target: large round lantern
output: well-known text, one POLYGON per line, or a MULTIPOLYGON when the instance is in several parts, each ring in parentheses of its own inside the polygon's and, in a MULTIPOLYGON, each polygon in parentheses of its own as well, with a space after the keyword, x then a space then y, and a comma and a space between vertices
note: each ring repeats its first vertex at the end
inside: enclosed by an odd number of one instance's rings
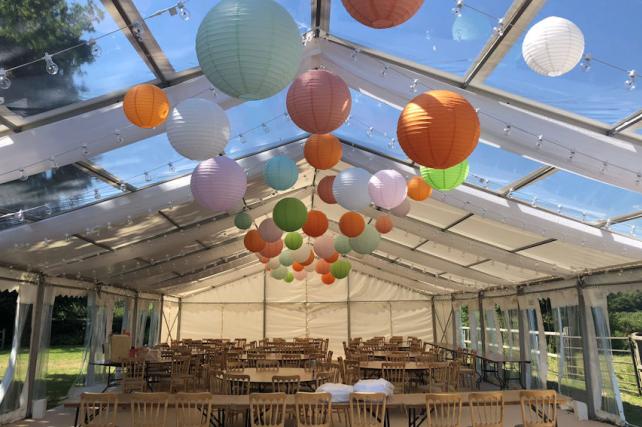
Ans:
POLYGON ((169 101, 163 90, 151 84, 140 84, 128 90, 123 101, 123 110, 128 120, 135 125, 141 128, 153 128, 158 126, 165 122, 169 113, 170 106, 169 101))
POLYGON ((274 222, 271 218, 265 218, 261 223, 258 228, 258 230, 263 240, 267 242, 274 242, 280 239, 282 235, 282 231, 274 222))
POLYGON ((309 137, 304 146, 304 155, 307 162, 316 169, 324 170, 332 168, 341 160, 342 154, 342 144, 336 137, 330 134, 314 134, 309 137))
POLYGON ((266 242, 265 246, 260 252, 261 255, 268 258, 273 258, 279 256, 283 248, 283 244, 282 240, 278 240, 274 242, 266 242))
POLYGON ((301 235, 297 232, 288 232, 284 240, 285 245, 288 249, 293 250, 293 251, 298 249, 302 246, 303 242, 303 239, 301 235))
POLYGON ((321 277, 324 284, 329 285, 333 284, 335 281, 335 277, 329 272, 327 273, 322 275, 321 277))
POLYGON ((244 238, 244 245, 246 249, 252 252, 259 252, 263 250, 266 246, 266 242, 261 238, 260 233, 256 230, 249 230, 246 234, 244 238))
POLYGON ((420 170, 423 179, 433 188, 440 191, 449 191, 457 187, 465 181, 469 172, 469 164, 467 160, 464 160, 463 162, 447 169, 434 169, 421 167, 420 170))
POLYGON ((331 132, 340 127, 350 114, 351 106, 351 94, 345 82, 338 75, 326 70, 319 69, 305 72, 296 78, 288 90, 286 102, 288 113, 294 123, 300 128, 312 134, 323 134, 331 132))
POLYGON ((314 243, 314 252, 321 258, 328 258, 332 256, 335 251, 334 248, 334 242, 332 237, 326 234, 316 239, 314 243))
POLYGON ((217 212, 225 211, 233 208, 245 195, 247 184, 247 177, 244 170, 233 160, 223 156, 219 156, 199 163, 192 173, 190 185, 192 194, 196 202, 203 207, 211 210, 217 212))
POLYGON ((390 209, 398 205, 406 198, 407 190, 407 184, 405 178, 398 172, 394 170, 381 170, 372 175, 369 181, 368 188, 370 197, 373 203, 378 206, 385 209, 390 209))
POLYGON ((289 250, 285 250, 279 255, 278 259, 280 264, 284 266, 291 266, 293 263, 292 252, 289 250))
POLYGON ((339 226, 340 230, 345 236, 350 237, 356 237, 364 231, 365 225, 365 221, 359 213, 355 212, 345 212, 341 217, 339 222, 339 226))
POLYGON ((408 197, 416 201, 422 201, 430 197, 432 193, 432 188, 424 181, 422 177, 417 176, 413 176, 407 183, 407 193, 408 197))
POLYGON ((350 244, 353 250, 354 251, 360 254, 366 255, 371 253, 376 250, 380 241, 380 236, 376 229, 370 224, 368 224, 363 232, 358 237, 350 239, 350 244))
POLYGON ((234 216, 234 223, 237 228, 241 230, 245 230, 250 228, 252 224, 252 219, 248 213, 246 212, 241 212, 234 216))
POLYGON ((266 163, 264 170, 264 178, 267 185, 276 190, 285 190, 293 186, 296 182, 298 178, 298 169, 295 162, 289 158, 284 156, 275 156, 266 163))
POLYGON ((305 223, 302 228, 303 232, 307 235, 311 237, 318 237, 324 234, 328 228, 328 221, 327 217, 323 212, 315 210, 308 211, 307 219, 305 223))
POLYGON ((224 153, 230 134, 230 125, 225 111, 217 104, 211 101, 199 98, 191 98, 181 102, 173 109, 166 123, 166 131, 169 141, 175 150, 186 158, 194 160, 206 160, 224 153))
POLYGON ((477 145, 480 133, 480 126, 479 119, 475 110, 465 98, 454 92, 443 90, 434 90, 419 95, 409 102, 402 112, 398 120, 397 133, 399 143, 406 155, 415 162, 426 167, 444 169, 455 165, 461 162, 471 154, 477 145))
POLYGON ((583 57, 584 51, 584 37, 582 31, 572 22, 564 18, 554 16, 550 16, 539 22, 529 29, 524 38, 522 46, 522 55, 526 63, 533 71, 546 76, 553 77, 562 75, 573 69, 583 57))
POLYGON ((322 275, 327 273, 330 272, 331 264, 326 261, 323 259, 319 259, 316 264, 315 269, 317 273, 322 275))
POLYGON ((344 6, 348 12, 354 19, 371 28, 380 29, 395 27, 409 20, 422 6, 424 0, 391 0, 383 1, 361 0, 342 0, 344 6))
POLYGON ((389 215, 381 215, 376 219, 375 223, 375 227, 377 231, 381 234, 385 234, 391 231, 392 231, 394 225, 392 220, 389 215))
POLYGON ((273 218, 276 225, 282 230, 288 232, 292 232, 297 230, 302 227, 305 223, 308 215, 307 210, 303 202, 295 198, 285 198, 276 203, 273 212, 273 218))
POLYGON ((334 249, 339 253, 343 255, 345 255, 351 251, 352 249, 350 245, 349 238, 345 236, 341 235, 337 235, 334 239, 334 249))
POLYGON ((299 263, 303 265, 308 261, 309 257, 312 252, 308 244, 303 244, 302 246, 295 250, 293 250, 292 255, 294 261, 299 263))
POLYGON ((272 270, 270 274, 272 278, 279 280, 280 280, 284 279, 287 275, 288 274, 288 270, 285 266, 281 266, 277 268, 273 270, 272 270))
POLYGON ((298 27, 288 12, 274 0, 222 0, 212 8, 201 22, 196 37, 196 54, 203 73, 214 86, 231 97, 249 100, 256 100, 271 97, 286 87, 296 76, 302 56, 303 48, 298 27))
POLYGON ((336 176, 326 176, 320 180, 317 186, 317 192, 322 201, 328 204, 336 204, 337 202, 334 196, 333 191, 333 184, 335 180, 336 176))
POLYGON ((334 196, 338 204, 347 210, 358 211, 368 207, 371 201, 368 190, 368 184, 371 174, 364 169, 353 167, 345 170, 337 175, 332 187, 334 196))
POLYGON ((342 279, 348 276, 351 269, 351 263, 346 260, 338 260, 331 265, 330 271, 333 276, 337 279, 342 279))
POLYGON ((403 217, 407 216, 410 211, 411 207, 410 200, 406 199, 400 204, 389 211, 395 216, 403 218, 403 217))

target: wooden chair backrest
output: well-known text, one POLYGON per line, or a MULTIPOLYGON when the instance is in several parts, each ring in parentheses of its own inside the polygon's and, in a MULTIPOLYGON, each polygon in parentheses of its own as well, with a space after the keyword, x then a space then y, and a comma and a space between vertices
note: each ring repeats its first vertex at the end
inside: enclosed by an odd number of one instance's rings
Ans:
POLYGON ((383 427, 385 422, 386 410, 386 397, 384 393, 352 393, 350 399, 350 427, 383 427))
POLYGON ((145 376, 145 361, 140 359, 126 359, 122 365, 122 374, 124 379, 131 380, 144 380, 145 376))
POLYGON ((279 360, 274 360, 260 359, 256 361, 256 367, 257 371, 278 371, 279 369, 279 360))
POLYGON ((149 393, 133 392, 131 402, 131 422, 132 427, 158 427, 165 426, 167 422, 167 410, 169 397, 169 393, 155 392, 157 393, 149 393))
POLYGON ((110 393, 82 393, 80 397, 79 420, 79 425, 82 427, 88 426, 97 427, 115 427, 118 407, 118 398, 116 394, 110 393))
POLYGON ((328 393, 303 393, 300 392, 295 395, 295 397, 297 427, 330 427, 332 424, 332 410, 331 395, 328 393))
POLYGON ((177 427, 210 427, 212 412, 212 397, 210 393, 179 393, 175 394, 177 427))
POLYGON ((486 392, 482 393, 469 393, 469 402, 472 427, 503 427, 504 423, 504 401, 502 392, 486 392))
POLYGON ((252 427, 284 427, 286 416, 286 393, 256 393, 250 394, 250 423, 252 427))
POLYGON ((298 392, 300 387, 300 376, 296 375, 290 376, 280 376, 276 375, 272 377, 272 386, 274 392, 281 392, 287 394, 294 394, 298 392))
POLYGON ((406 381, 406 377, 405 362, 384 362, 382 364, 381 377, 392 383, 396 386, 405 386, 406 381))
POLYGON ((227 374, 227 373, 223 375, 223 379, 225 387, 226 394, 231 395, 249 395, 250 393, 251 385, 250 376, 242 374, 227 374))
POLYGON ((522 422, 524 427, 552 427, 556 426, 557 416, 557 411, 556 392, 553 390, 525 390, 520 392, 520 402, 522 417, 522 422))
POLYGON ((461 411, 463 399, 461 395, 452 393, 444 394, 433 394, 431 393, 426 395, 426 401, 427 427, 461 427, 461 411))

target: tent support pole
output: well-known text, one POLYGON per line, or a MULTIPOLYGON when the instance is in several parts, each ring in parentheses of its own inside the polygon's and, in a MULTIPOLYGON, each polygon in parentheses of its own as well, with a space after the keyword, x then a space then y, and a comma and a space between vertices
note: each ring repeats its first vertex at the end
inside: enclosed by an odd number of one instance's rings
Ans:
MULTIPOLYGON (((519 344, 520 360, 529 360, 527 352, 528 347, 527 343, 530 336, 527 320, 524 313, 522 311, 519 300, 520 300, 519 296, 524 295, 523 288, 517 288, 517 302, 518 324, 519 344)), ((530 364, 525 364, 523 369, 520 370, 521 374, 521 384, 527 385, 527 375, 530 375, 530 364)))
POLYGON ((45 288, 45 280, 44 276, 41 272, 37 277, 37 288, 36 299, 32 308, 33 320, 30 340, 29 357, 27 381, 28 389, 26 413, 26 418, 31 418, 32 414, 32 406, 35 389, 36 373, 38 358, 40 349, 42 328, 41 329, 45 288))
POLYGON ((158 338, 157 343, 161 343, 164 315, 164 294, 161 294, 160 301, 159 325, 158 338))
POLYGON ((347 278, 347 295, 346 299, 347 309, 347 329, 348 343, 349 345, 352 339, 351 326, 351 313, 350 292, 351 294, 350 287, 350 273, 347 278))
POLYGON ((139 294, 137 291, 134 298, 133 320, 131 326, 132 346, 136 347, 137 332, 138 326, 138 310, 139 294))
POLYGON ((592 369, 594 368, 591 364, 591 359, 593 354, 590 341, 589 340, 592 334, 589 334, 589 325, 587 315, 587 308, 583 293, 582 280, 581 278, 577 280, 578 306, 580 324, 580 328, 582 336, 583 362, 584 374, 584 378, 586 386, 588 415, 590 419, 596 419, 596 411, 594 399, 594 387, 597 385, 593 383, 592 369))
POLYGON ((455 311, 455 304, 454 306, 455 298, 453 293, 451 296, 451 302, 452 324, 452 343, 455 345, 459 345, 457 335, 457 331, 458 327, 457 322, 457 317, 455 311))
POLYGON ((263 319, 262 336, 264 340, 266 337, 267 330, 266 329, 267 313, 266 315, 267 302, 266 298, 267 282, 267 276, 265 270, 263 273, 263 319))
POLYGON ((178 303, 177 324, 177 328, 176 339, 178 342, 181 338, 181 334, 182 314, 182 307, 183 303, 182 302, 182 298, 179 298, 178 303))
POLYGON ((482 347, 482 354, 485 355, 486 353, 486 341, 485 318, 485 314, 483 308, 483 291, 480 291, 478 295, 478 301, 480 317, 480 322, 479 320, 480 328, 480 336, 482 347))
POLYGON ((437 330, 436 319, 435 302, 434 297, 435 296, 431 297, 431 313, 432 321, 433 341, 435 343, 437 343, 437 330))

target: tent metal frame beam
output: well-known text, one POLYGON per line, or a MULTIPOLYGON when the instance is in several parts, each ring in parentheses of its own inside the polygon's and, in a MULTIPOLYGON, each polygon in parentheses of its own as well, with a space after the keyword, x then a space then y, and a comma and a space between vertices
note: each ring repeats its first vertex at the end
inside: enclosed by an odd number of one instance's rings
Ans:
POLYGON ((637 111, 617 123, 611 128, 608 134, 611 136, 618 134, 626 130, 631 130, 636 129, 642 126, 642 110, 637 111))
POLYGON ((312 15, 311 20, 311 27, 314 32, 315 37, 317 38, 321 36, 321 34, 325 34, 329 33, 330 23, 331 4, 331 0, 311 0, 311 6, 312 15))
POLYGON ((127 192, 133 192, 138 190, 138 188, 122 180, 108 171, 88 160, 83 160, 72 164, 82 171, 91 175, 115 188, 120 189, 121 184, 124 184, 127 192))
POLYGON ((496 192, 506 197, 508 197, 512 192, 517 191, 540 180, 549 176, 558 171, 558 169, 554 167, 550 166, 544 166, 517 180, 507 185, 496 192))

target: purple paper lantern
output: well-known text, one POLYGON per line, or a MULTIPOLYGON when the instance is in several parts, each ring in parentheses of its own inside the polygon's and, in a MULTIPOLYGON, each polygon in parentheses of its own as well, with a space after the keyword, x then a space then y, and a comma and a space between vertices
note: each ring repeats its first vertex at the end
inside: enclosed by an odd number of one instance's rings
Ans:
POLYGON ((224 156, 218 157, 201 162, 194 170, 191 177, 191 191, 194 199, 198 204, 207 209, 217 212, 226 211, 234 208, 245 195, 247 186, 247 177, 244 170, 235 161, 224 156))
POLYGON ((274 242, 280 239, 283 233, 283 231, 277 227, 272 218, 265 218, 261 223, 258 228, 259 233, 262 238, 267 242, 274 242))
POLYGON ((401 204, 407 196, 407 183, 405 178, 398 172, 394 170, 382 170, 375 173, 370 179, 368 185, 368 189, 370 197, 375 205, 385 209, 391 209, 401 204))

